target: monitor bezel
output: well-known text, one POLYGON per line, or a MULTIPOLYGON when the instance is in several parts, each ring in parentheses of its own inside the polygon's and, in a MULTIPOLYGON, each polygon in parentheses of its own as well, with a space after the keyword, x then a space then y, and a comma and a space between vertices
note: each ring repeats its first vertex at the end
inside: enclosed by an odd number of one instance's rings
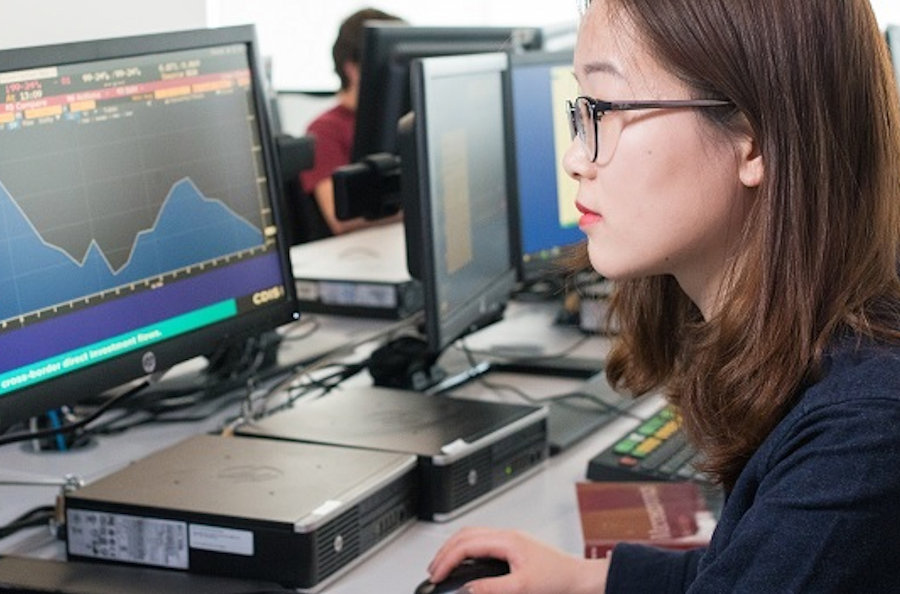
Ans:
POLYGON ((0 396, 0 430, 64 405, 70 405, 164 370, 192 358, 209 355, 228 344, 235 344, 278 327, 299 317, 288 247, 284 233, 280 179, 276 171, 276 159, 255 29, 251 24, 213 29, 189 30, 0 50, 0 73, 49 66, 62 66, 85 62, 237 44, 246 46, 260 142, 268 181, 267 187, 274 225, 281 275, 284 280, 284 297, 256 310, 155 343, 148 349, 135 350, 81 369, 0 396), (146 360, 151 353, 156 365, 148 371, 146 360))
POLYGON ((351 158, 351 162, 357 162, 370 155, 385 152, 394 154, 398 152, 396 130, 397 123, 406 111, 410 89, 410 65, 414 59, 437 56, 524 50, 539 48, 541 41, 541 30, 533 27, 437 26, 415 26, 397 22, 372 21, 365 24, 362 43, 363 51, 359 67, 360 76, 358 101, 351 158), (399 82, 397 72, 391 72, 391 66, 398 66, 403 73, 399 82), (392 101, 395 105, 385 107, 386 101, 392 101))

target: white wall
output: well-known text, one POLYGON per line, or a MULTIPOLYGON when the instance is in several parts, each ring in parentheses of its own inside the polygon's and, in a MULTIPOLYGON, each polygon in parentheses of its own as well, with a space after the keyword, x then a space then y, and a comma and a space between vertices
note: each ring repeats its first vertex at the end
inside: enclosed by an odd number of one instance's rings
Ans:
POLYGON ((539 26, 575 21, 577 14, 575 0, 560 3, 555 0, 540 0, 535 3, 516 0, 446 0, 439 2, 424 0, 255 0, 209 0, 211 23, 216 26, 256 22, 262 53, 273 56, 273 83, 275 88, 285 90, 335 90, 339 82, 333 71, 331 48, 341 20, 361 8, 373 6, 391 13, 417 25, 539 26))
POLYGON ((33 1, 11 0, 0 0, 0 48, 7 48, 58 43, 82 40, 205 27, 209 20, 206 0, 76 0, 39 0, 33 1))
POLYGON ((330 49, 340 21, 359 8, 375 6, 398 15, 412 23, 426 25, 537 25, 554 23, 575 17, 575 1, 562 8, 551 0, 535 3, 524 3, 519 0, 459 0, 436 2, 417 0, 257 0, 78 0, 39 0, 32 2, 17 0, 0 0, 0 49, 184 29, 251 23, 256 23, 262 54, 276 56, 273 68, 276 88, 323 91, 337 88, 337 79, 332 71, 330 49))
MULTIPOLYGON (((215 26, 256 22, 263 53, 275 56, 273 63, 273 82, 276 89, 295 90, 328 90, 337 88, 337 78, 332 71, 330 49, 340 21, 359 8, 374 6, 397 15, 414 24, 427 25, 508 25, 539 26, 566 24, 576 20, 576 0, 540 0, 533 2, 518 0, 447 0, 439 2, 424 0, 254 0, 208 0, 211 24, 215 26)), ((889 23, 900 23, 900 2, 896 0, 870 0, 882 29, 889 23)))
MULTIPOLYGON (((20 0, 0 0, 0 48, 5 48, 173 30, 248 23, 256 23, 263 53, 274 56, 273 73, 276 89, 327 90, 337 88, 336 78, 331 71, 330 48, 339 23, 347 15, 360 8, 373 5, 398 15, 415 24, 432 25, 512 25, 539 26, 569 24, 575 19, 576 1, 540 0, 532 3, 519 0, 446 0, 439 2, 423 0, 135 0, 38 0, 31 2, 20 0)), ((900 3, 896 0, 870 0, 882 28, 889 23, 900 24, 900 3)))
POLYGON ((882 29, 889 24, 895 24, 900 25, 900 3, 896 0, 871 0, 871 4, 882 29))

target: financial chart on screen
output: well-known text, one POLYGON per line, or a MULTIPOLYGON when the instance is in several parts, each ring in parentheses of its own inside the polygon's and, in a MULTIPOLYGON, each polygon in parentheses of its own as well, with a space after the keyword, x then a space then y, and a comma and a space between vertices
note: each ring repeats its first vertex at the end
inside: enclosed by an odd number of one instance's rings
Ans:
POLYGON ((268 230, 272 225, 256 123, 245 47, 238 45, 1 73, 5 94, 0 105, 0 265, 0 319, 4 329, 155 288, 177 279, 229 265, 275 249, 268 230))
POLYGON ((64 403, 62 385, 10 401, 7 395, 40 388, 47 380, 64 380, 70 401, 97 386, 209 352, 224 342, 286 322, 292 300, 287 255, 277 227, 277 188, 271 187, 273 155, 249 27, 206 31, 7 51, 0 65, 0 396, 13 417, 24 411, 24 403, 47 404, 47 395, 59 392, 58 403, 64 403))

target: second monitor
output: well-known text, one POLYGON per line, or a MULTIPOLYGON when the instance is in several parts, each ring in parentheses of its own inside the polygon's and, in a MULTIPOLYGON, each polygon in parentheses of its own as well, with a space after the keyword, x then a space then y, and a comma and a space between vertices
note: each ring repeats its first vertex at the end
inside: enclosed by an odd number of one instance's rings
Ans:
POLYGON ((576 182, 565 174, 562 165, 563 156, 570 143, 568 125, 563 107, 565 101, 578 95, 577 85, 572 72, 572 50, 555 52, 533 52, 509 55, 509 89, 507 109, 509 146, 513 147, 514 155, 509 172, 509 187, 513 195, 514 253, 518 263, 520 280, 527 286, 537 281, 557 278, 569 273, 565 262, 568 248, 585 239, 577 225, 579 214, 575 206, 576 182))
POLYGON ((410 108, 410 66, 414 60, 426 57, 533 49, 540 45, 540 31, 532 28, 484 27, 452 27, 411 26, 395 23, 374 22, 366 25, 363 36, 364 49, 360 66, 360 84, 358 113, 352 158, 357 161, 371 154, 384 152, 397 153, 397 122, 410 108))
POLYGON ((507 54, 495 53, 423 59, 415 62, 411 71, 411 95, 414 113, 401 121, 399 142, 403 171, 401 182, 405 220, 408 267, 411 275, 423 284, 426 339, 421 356, 416 365, 416 352, 406 353, 413 362, 402 375, 395 369, 371 369, 377 382, 392 386, 420 388, 439 379, 431 366, 441 351, 462 335, 500 319, 517 278, 512 256, 507 178, 508 158, 505 140, 504 104, 507 54), (403 376, 421 378, 407 382, 403 376))

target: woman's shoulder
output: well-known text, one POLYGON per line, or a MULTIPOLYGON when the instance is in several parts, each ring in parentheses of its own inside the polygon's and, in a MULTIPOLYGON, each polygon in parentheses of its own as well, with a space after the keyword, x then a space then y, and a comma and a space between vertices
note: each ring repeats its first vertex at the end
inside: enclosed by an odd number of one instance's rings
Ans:
POLYGON ((855 342, 844 342, 829 351, 822 376, 800 394, 794 406, 777 425, 759 450, 757 460, 763 463, 763 468, 770 468, 780 460, 789 459, 795 464, 794 457, 798 451, 841 452, 849 459, 855 456, 867 456, 874 452, 900 451, 900 433, 896 429, 900 421, 900 345, 891 345, 855 342))
POLYGON ((875 343, 870 341, 844 340, 832 346, 825 357, 821 377, 802 391, 792 408, 774 431, 776 439, 770 445, 808 431, 832 433, 837 426, 847 429, 860 423, 872 426, 865 431, 878 432, 889 427, 891 432, 897 433, 894 428, 900 421, 900 344, 875 343))
POLYGON ((817 404, 823 405, 870 399, 884 399, 900 402, 900 343, 876 342, 869 340, 847 338, 838 342, 829 350, 824 359, 822 377, 807 389, 802 400, 809 406, 817 404))

